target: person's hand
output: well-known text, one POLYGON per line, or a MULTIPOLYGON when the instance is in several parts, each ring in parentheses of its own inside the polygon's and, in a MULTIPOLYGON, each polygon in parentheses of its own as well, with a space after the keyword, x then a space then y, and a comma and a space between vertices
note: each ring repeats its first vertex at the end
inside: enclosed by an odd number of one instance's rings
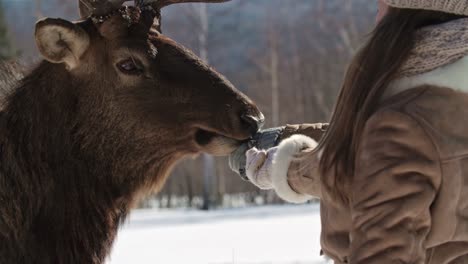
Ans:
POLYGON ((246 152, 247 152, 249 148, 249 144, 248 143, 244 143, 233 152, 229 157, 229 165, 230 169, 239 175, 240 175, 243 180, 248 181, 250 181, 249 180, 246 174, 246 152))
POLYGON ((229 165, 232 170, 240 175, 244 180, 249 181, 246 172, 246 152, 250 149, 254 147, 258 150, 267 150, 277 146, 280 137, 284 130, 284 127, 279 127, 277 128, 273 128, 261 131, 254 136, 252 140, 243 144, 235 151, 229 156, 229 165))
POLYGON ((252 140, 242 145, 229 156, 229 165, 232 170, 240 175, 245 180, 249 181, 260 189, 266 190, 273 189, 283 200, 294 203, 303 203, 313 198, 312 194, 316 196, 320 196, 320 182, 314 173, 308 176, 309 171, 295 171, 299 168, 308 167, 316 163, 306 160, 299 164, 292 161, 306 149, 314 149, 318 144, 312 137, 323 134, 326 127, 324 124, 310 124, 312 125, 291 126, 275 128, 259 132, 252 140), (307 189, 301 188, 304 182, 307 182, 307 189), (310 176, 310 181, 305 180, 310 176), (301 136, 300 132, 306 134, 301 136))
POLYGON ((307 136, 299 135, 295 135, 283 141, 277 146, 266 150, 260 150, 256 148, 249 149, 246 153, 246 176, 254 185, 261 189, 266 190, 273 189, 283 200, 294 203, 303 203, 313 198, 310 192, 304 192, 299 188, 294 188, 289 184, 306 183, 308 187, 307 191, 312 190, 315 196, 320 195, 320 181, 317 177, 316 171, 310 171, 311 174, 309 179, 309 171, 302 171, 296 167, 313 166, 318 163, 309 159, 302 161, 306 163, 299 163, 292 162, 298 155, 302 155, 303 151, 313 149, 317 146, 317 142, 307 136))
POLYGON ((278 147, 271 148, 267 150, 259 150, 255 147, 247 151, 246 156, 246 175, 252 184, 263 190, 268 190, 273 188, 271 176, 271 170, 273 162, 278 147))

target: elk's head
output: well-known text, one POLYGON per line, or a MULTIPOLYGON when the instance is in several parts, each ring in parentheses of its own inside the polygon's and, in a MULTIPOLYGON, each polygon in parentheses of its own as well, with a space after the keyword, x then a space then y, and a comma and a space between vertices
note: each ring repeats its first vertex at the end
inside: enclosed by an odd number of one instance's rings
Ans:
POLYGON ((36 24, 36 42, 41 53, 46 60, 66 69, 80 85, 76 92, 89 110, 82 115, 99 116, 100 122, 106 123, 107 129, 127 132, 138 139, 138 144, 152 144, 188 155, 203 152, 215 155, 227 155, 259 129, 263 121, 263 116, 252 102, 222 76, 204 63, 192 53, 160 33, 160 9, 166 5, 182 2, 222 2, 214 0, 199 1, 181 0, 137 0, 134 7, 121 7, 123 0, 83 0, 79 3, 83 20, 75 23, 59 19, 46 18, 36 24))

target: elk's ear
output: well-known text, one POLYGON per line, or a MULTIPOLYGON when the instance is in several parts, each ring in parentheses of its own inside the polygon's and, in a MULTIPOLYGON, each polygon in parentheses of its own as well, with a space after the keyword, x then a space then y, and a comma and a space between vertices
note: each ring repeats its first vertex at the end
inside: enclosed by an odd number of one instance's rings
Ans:
POLYGON ((78 64, 81 57, 89 47, 90 39, 89 34, 82 28, 80 26, 68 21, 61 19, 56 19, 46 18, 37 22, 35 33, 36 44, 40 52, 45 59, 53 63, 65 63, 68 69, 74 69, 78 64))

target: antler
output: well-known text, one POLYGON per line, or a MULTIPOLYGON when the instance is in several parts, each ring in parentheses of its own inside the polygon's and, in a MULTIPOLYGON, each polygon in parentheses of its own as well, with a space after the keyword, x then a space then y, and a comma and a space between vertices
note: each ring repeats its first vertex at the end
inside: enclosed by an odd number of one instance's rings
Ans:
POLYGON ((231 0, 139 0, 145 5, 151 5, 156 9, 162 9, 162 8, 173 4, 184 3, 204 2, 205 3, 218 3, 227 2, 231 0))
MULTIPOLYGON (((143 16, 146 21, 151 24, 161 33, 161 23, 160 10, 165 7, 173 4, 184 3, 193 3, 197 2, 210 3, 218 3, 227 2, 231 0, 134 0, 136 7, 139 7, 145 10, 143 16), (149 7, 149 10, 146 8, 149 7)), ((125 2, 130 0, 79 0, 79 4, 80 14, 81 18, 87 18, 91 16, 99 17, 100 16, 104 16, 110 14, 115 11, 120 9, 125 2)))
POLYGON ((100 16, 101 15, 105 15, 120 8, 124 2, 129 1, 127 0, 79 0, 80 17, 82 18, 86 18, 92 15, 100 16))
MULTIPOLYGON (((129 0, 79 0, 80 17, 86 18, 92 15, 98 16, 107 14, 115 10, 120 8, 124 2, 129 0)), ((173 4, 195 2, 216 3, 227 2, 231 0, 134 0, 136 6, 144 6, 151 5, 154 9, 159 10, 166 6, 172 5, 173 4)))
POLYGON ((231 0, 135 0, 136 5, 143 6, 150 6, 154 9, 155 13, 156 20, 153 25, 160 33, 161 31, 161 18, 160 14, 161 14, 160 10, 165 7, 173 4, 186 3, 194 3, 198 2, 209 3, 218 3, 227 2, 231 0))

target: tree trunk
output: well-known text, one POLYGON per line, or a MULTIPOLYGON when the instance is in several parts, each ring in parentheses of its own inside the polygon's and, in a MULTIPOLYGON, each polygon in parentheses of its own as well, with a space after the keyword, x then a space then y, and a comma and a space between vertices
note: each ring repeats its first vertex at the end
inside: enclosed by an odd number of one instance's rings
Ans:
MULTIPOLYGON (((272 100, 271 104, 272 124, 275 128, 280 125, 279 95, 279 65, 278 42, 278 37, 276 29, 273 24, 274 23, 269 23, 269 31, 270 53, 270 70, 269 68, 271 87, 271 100, 272 100)), ((272 17, 269 17, 270 22, 271 21, 272 17)))
MULTIPOLYGON (((212 187, 214 186, 215 176, 215 161, 213 157, 204 153, 202 156, 203 168, 203 201, 202 210, 210 210, 211 206, 212 187)), ((198 36, 200 57, 203 61, 208 62, 209 57, 208 52, 208 45, 209 23, 209 19, 207 9, 207 5, 204 3, 197 4, 199 9, 200 31, 198 36)))
POLYGON ((40 19, 44 17, 44 16, 42 12, 42 0, 35 0, 35 17, 38 19, 40 19))

